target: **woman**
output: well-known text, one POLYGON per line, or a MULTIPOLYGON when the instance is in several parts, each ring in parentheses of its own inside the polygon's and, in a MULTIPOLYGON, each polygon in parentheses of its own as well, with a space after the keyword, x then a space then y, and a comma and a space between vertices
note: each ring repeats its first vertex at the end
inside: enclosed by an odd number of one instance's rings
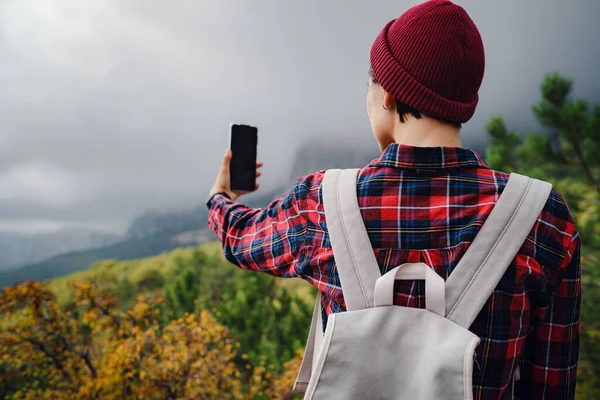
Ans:
MULTIPOLYGON (((414 7, 384 27, 372 46, 367 103, 367 114, 382 155, 359 171, 357 185, 359 206, 382 273, 405 262, 425 262, 444 278, 448 277, 473 240, 507 183, 508 174, 491 170, 477 152, 462 147, 460 136, 461 124, 467 122, 475 111, 484 71, 484 49, 478 29, 464 9, 446 0, 432 0, 414 7)), ((519 399, 574 399, 579 343, 579 309, 581 284, 579 262, 580 239, 567 204, 558 192, 553 191, 526 241, 470 330, 480 337, 473 379, 473 391, 475 399, 501 399, 518 365, 521 377, 516 386, 519 399)), ((263 209, 249 209, 237 201, 240 194, 229 189, 229 162, 232 154, 226 152, 208 203, 210 227, 221 240, 226 258, 241 268, 265 272, 280 277, 300 277, 321 290, 324 315, 345 311, 345 302, 339 282, 324 213, 321 187, 324 171, 300 178, 289 192, 263 209)), ((396 282, 394 304, 412 307, 424 307, 424 290, 421 282, 396 282)))

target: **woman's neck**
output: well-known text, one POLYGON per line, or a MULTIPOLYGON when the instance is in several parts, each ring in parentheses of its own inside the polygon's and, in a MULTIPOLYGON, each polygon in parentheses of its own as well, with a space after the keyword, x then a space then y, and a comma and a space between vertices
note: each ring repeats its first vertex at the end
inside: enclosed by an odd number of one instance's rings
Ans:
POLYGON ((393 133, 393 141, 399 144, 418 147, 437 147, 441 146, 448 147, 462 147, 460 136, 460 129, 452 125, 444 123, 435 119, 424 117, 417 119, 411 116, 403 122, 398 122, 393 133))

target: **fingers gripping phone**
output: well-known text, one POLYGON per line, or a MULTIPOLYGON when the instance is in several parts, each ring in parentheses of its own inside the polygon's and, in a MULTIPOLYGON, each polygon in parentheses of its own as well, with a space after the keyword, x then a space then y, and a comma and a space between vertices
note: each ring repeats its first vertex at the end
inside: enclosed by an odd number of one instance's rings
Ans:
POLYGON ((232 153, 230 165, 230 184, 231 190, 242 191, 254 191, 256 186, 257 139, 257 128, 252 126, 232 123, 230 127, 229 147, 232 153))

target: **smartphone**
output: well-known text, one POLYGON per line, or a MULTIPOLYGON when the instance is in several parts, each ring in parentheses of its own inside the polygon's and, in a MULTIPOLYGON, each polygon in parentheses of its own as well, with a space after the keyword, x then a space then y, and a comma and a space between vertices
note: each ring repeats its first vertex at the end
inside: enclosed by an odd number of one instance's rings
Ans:
POLYGON ((230 164, 230 186, 232 190, 247 191, 254 191, 256 184, 257 141, 257 128, 252 126, 232 123, 230 127, 229 147, 232 152, 232 158, 230 164))

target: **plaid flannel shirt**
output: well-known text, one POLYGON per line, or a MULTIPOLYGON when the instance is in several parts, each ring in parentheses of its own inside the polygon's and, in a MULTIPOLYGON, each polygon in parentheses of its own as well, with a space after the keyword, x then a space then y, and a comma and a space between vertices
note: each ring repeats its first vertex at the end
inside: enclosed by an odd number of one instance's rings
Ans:
MULTIPOLYGON (((568 206, 560 194, 553 190, 541 214, 518 254, 470 329, 481 338, 474 369, 473 388, 475 400, 500 399, 515 368, 520 365, 521 377, 517 384, 518 397, 524 399, 574 399, 580 332, 580 239, 568 206)), ((474 150, 448 147, 416 147, 392 144, 380 156, 359 172, 357 187, 359 206, 382 274, 405 262, 425 262, 444 278, 448 277, 475 237, 508 181, 508 174, 492 170, 474 150)), ((290 191, 264 208, 254 210, 220 195, 216 197, 209 210, 209 225, 223 244, 225 257, 240 268, 264 272, 279 277, 300 277, 322 291, 322 305, 325 316, 345 310, 345 304, 336 269, 325 217, 321 186, 324 170, 299 179, 290 191)), ((395 305, 425 307, 423 281, 396 281, 395 305)))

